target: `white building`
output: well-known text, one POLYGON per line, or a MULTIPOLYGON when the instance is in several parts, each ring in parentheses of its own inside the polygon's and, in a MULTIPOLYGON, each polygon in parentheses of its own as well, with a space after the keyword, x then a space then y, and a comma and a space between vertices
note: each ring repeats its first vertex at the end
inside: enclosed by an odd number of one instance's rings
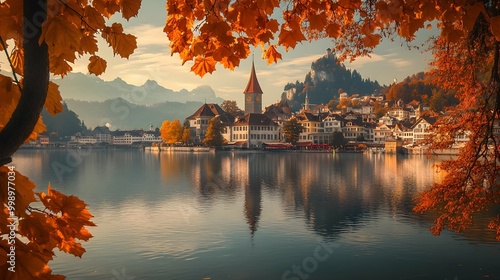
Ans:
POLYGON ((249 113, 242 117, 237 119, 231 127, 230 125, 230 137, 225 139, 230 143, 236 143, 241 146, 250 147, 248 148, 261 147, 265 143, 271 143, 279 141, 281 132, 280 130, 280 126, 270 119, 270 118, 263 114, 249 113))
POLYGON ((416 122, 411 128, 413 131, 413 143, 421 143, 425 141, 426 139, 431 133, 429 130, 435 122, 437 118, 427 117, 423 117, 419 118, 416 122))

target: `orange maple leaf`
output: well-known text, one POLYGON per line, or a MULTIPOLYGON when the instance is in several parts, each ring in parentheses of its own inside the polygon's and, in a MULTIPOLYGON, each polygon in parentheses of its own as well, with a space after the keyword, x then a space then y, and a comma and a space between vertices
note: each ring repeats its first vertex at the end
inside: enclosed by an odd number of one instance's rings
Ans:
POLYGON ((228 69, 233 70, 235 69, 235 67, 239 66, 240 61, 239 57, 238 57, 234 55, 232 55, 222 58, 222 61, 221 61, 224 67, 228 69))
POLYGON ((137 16, 138 13, 141 6, 141 0, 121 0, 119 3, 121 11, 123 18, 127 19, 128 20, 132 17, 137 16))
MULTIPOLYGON (((14 214, 18 217, 24 217, 26 214, 26 210, 30 203, 36 201, 33 191, 36 185, 27 178, 27 177, 16 171, 15 171, 15 184, 14 188, 15 196, 15 207, 14 214)), ((0 190, 0 201, 4 202, 8 201, 8 186, 12 185, 8 183, 8 179, 10 170, 5 166, 0 166, 0 186, 4 186, 0 190)))
POLYGON ((136 37, 132 35, 123 33, 123 28, 121 24, 117 23, 113 23, 111 27, 108 27, 103 30, 102 36, 108 43, 112 48, 115 55, 117 54, 124 58, 128 58, 134 51, 137 47, 136 37))
POLYGON ((59 86, 53 82, 51 81, 50 81, 48 86, 48 90, 47 95, 44 106, 47 110, 47 112, 54 116, 63 110, 62 102, 62 98, 59 91, 59 86))
POLYGON ((90 63, 88 64, 88 68, 89 72, 96 75, 97 76, 101 74, 106 71, 107 64, 106 60, 105 60, 98 56, 94 55, 89 58, 90 63))
POLYGON ((197 56, 193 65, 190 70, 201 77, 202 77, 207 73, 212 73, 215 69, 216 61, 212 58, 214 57, 207 57, 197 56))
POLYGON ((42 28, 42 33, 39 40, 40 45, 43 41, 47 44, 52 55, 56 56, 60 56, 66 53, 70 54, 75 52, 79 47, 80 39, 82 35, 80 31, 73 22, 68 21, 65 17, 59 16, 50 17, 43 23, 42 28))
POLYGON ((49 58, 49 64, 50 72, 56 75, 59 75, 64 76, 69 72, 73 69, 72 68, 64 58, 63 56, 56 56, 50 55, 49 58))
POLYGON ((267 59, 269 65, 270 64, 274 62, 277 63, 278 59, 282 59, 282 55, 277 51, 274 45, 271 45, 265 52, 263 56, 267 59))

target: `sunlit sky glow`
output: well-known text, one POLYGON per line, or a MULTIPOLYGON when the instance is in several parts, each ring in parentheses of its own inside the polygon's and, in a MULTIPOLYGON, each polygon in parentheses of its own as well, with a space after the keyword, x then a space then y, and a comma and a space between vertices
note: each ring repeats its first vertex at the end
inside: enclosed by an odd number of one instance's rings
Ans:
MULTIPOLYGON (((208 74, 201 78, 189 71, 193 62, 187 62, 183 67, 178 55, 171 56, 166 35, 163 31, 166 16, 166 12, 162 3, 158 1, 143 1, 138 17, 134 18, 127 22, 116 16, 110 20, 124 23, 125 32, 133 34, 138 37, 138 47, 128 60, 115 57, 104 41, 100 40, 99 55, 108 61, 107 72, 100 76, 103 80, 112 80, 119 77, 131 84, 141 85, 148 80, 156 80, 160 85, 177 91, 184 88, 190 90, 201 85, 208 85, 212 87, 218 97, 235 100, 241 105, 243 101, 243 91, 248 80, 251 64, 251 57, 240 62, 240 67, 232 71, 224 69, 221 65, 217 65, 217 70, 212 74, 208 74)), ((305 42, 286 53, 283 48, 278 49, 283 55, 283 59, 276 64, 267 65, 267 61, 261 59, 262 52, 260 47, 254 49, 255 63, 258 79, 264 92, 263 104, 268 105, 279 100, 285 84, 289 82, 302 81, 310 69, 311 63, 325 54, 325 50, 333 45, 331 41, 325 39, 311 43, 305 42)), ((381 84, 391 84, 395 79, 400 80, 412 74, 429 69, 428 63, 431 55, 420 50, 409 50, 405 43, 398 39, 394 42, 386 41, 376 48, 372 56, 359 58, 352 63, 345 63, 348 68, 355 69, 365 78, 376 80, 381 84)), ((73 67, 73 71, 87 73, 88 56, 83 56, 73 67)), ((419 43, 425 41, 432 32, 427 30, 420 33, 417 38, 419 43)), ((3 55, 0 61, 2 70, 7 70, 7 65, 3 55)))

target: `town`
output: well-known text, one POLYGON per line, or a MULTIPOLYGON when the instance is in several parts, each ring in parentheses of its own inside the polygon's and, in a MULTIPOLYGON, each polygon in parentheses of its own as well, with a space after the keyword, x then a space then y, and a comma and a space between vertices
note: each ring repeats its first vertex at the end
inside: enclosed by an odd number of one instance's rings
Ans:
MULTIPOLYGON (((161 129, 150 126, 149 130, 113 131, 106 125, 96 127, 92 130, 77 133, 64 141, 52 141, 49 135, 40 135, 37 140, 28 143, 23 147, 109 147, 107 146, 158 149, 162 146, 222 146, 227 149, 255 149, 278 150, 295 149, 315 151, 328 151, 333 148, 345 151, 365 151, 393 153, 399 152, 414 153, 428 153, 425 143, 438 116, 444 112, 433 112, 429 106, 415 100, 405 104, 402 99, 395 101, 389 101, 380 93, 363 96, 341 92, 338 99, 332 100, 327 104, 310 104, 307 91, 305 95, 305 101, 299 111, 294 112, 288 103, 294 93, 292 88, 284 92, 280 101, 262 109, 262 97, 264 93, 260 86, 253 62, 247 87, 243 90, 244 98, 244 110, 239 109, 235 101, 227 100, 220 105, 213 103, 206 103, 184 120, 184 124, 173 137, 162 135, 161 129), (223 138, 222 143, 211 144, 205 141, 210 122, 215 117, 221 125, 220 133, 223 138), (296 136, 290 136, 287 132, 292 124, 296 124, 296 136), (186 128, 188 132, 182 132, 186 128), (166 140, 167 137, 174 140, 166 140)), ((455 147, 437 153, 456 154, 459 147, 469 140, 467 132, 463 132, 455 137, 455 147)), ((326 59, 332 56, 331 50, 327 48, 326 59)))

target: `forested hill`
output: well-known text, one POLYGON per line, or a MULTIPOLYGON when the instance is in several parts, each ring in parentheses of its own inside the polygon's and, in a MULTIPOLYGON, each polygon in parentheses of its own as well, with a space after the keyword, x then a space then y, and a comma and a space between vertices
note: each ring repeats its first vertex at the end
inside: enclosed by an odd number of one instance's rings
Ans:
POLYGON ((311 71, 307 73, 303 82, 288 83, 285 87, 282 98, 286 98, 294 109, 304 103, 306 90, 311 104, 325 104, 334 98, 338 98, 340 93, 345 92, 349 94, 369 95, 380 90, 381 87, 377 81, 372 81, 369 79, 365 79, 355 70, 347 69, 343 63, 339 63, 334 54, 328 52, 324 56, 311 63, 311 71))
POLYGON ((458 101, 455 97, 454 92, 441 89, 436 83, 435 78, 429 73, 420 72, 408 77, 398 83, 391 85, 387 90, 386 98, 390 101, 395 101, 402 99, 406 104, 414 100, 418 101, 436 111, 441 111, 448 107, 457 105, 458 101))

